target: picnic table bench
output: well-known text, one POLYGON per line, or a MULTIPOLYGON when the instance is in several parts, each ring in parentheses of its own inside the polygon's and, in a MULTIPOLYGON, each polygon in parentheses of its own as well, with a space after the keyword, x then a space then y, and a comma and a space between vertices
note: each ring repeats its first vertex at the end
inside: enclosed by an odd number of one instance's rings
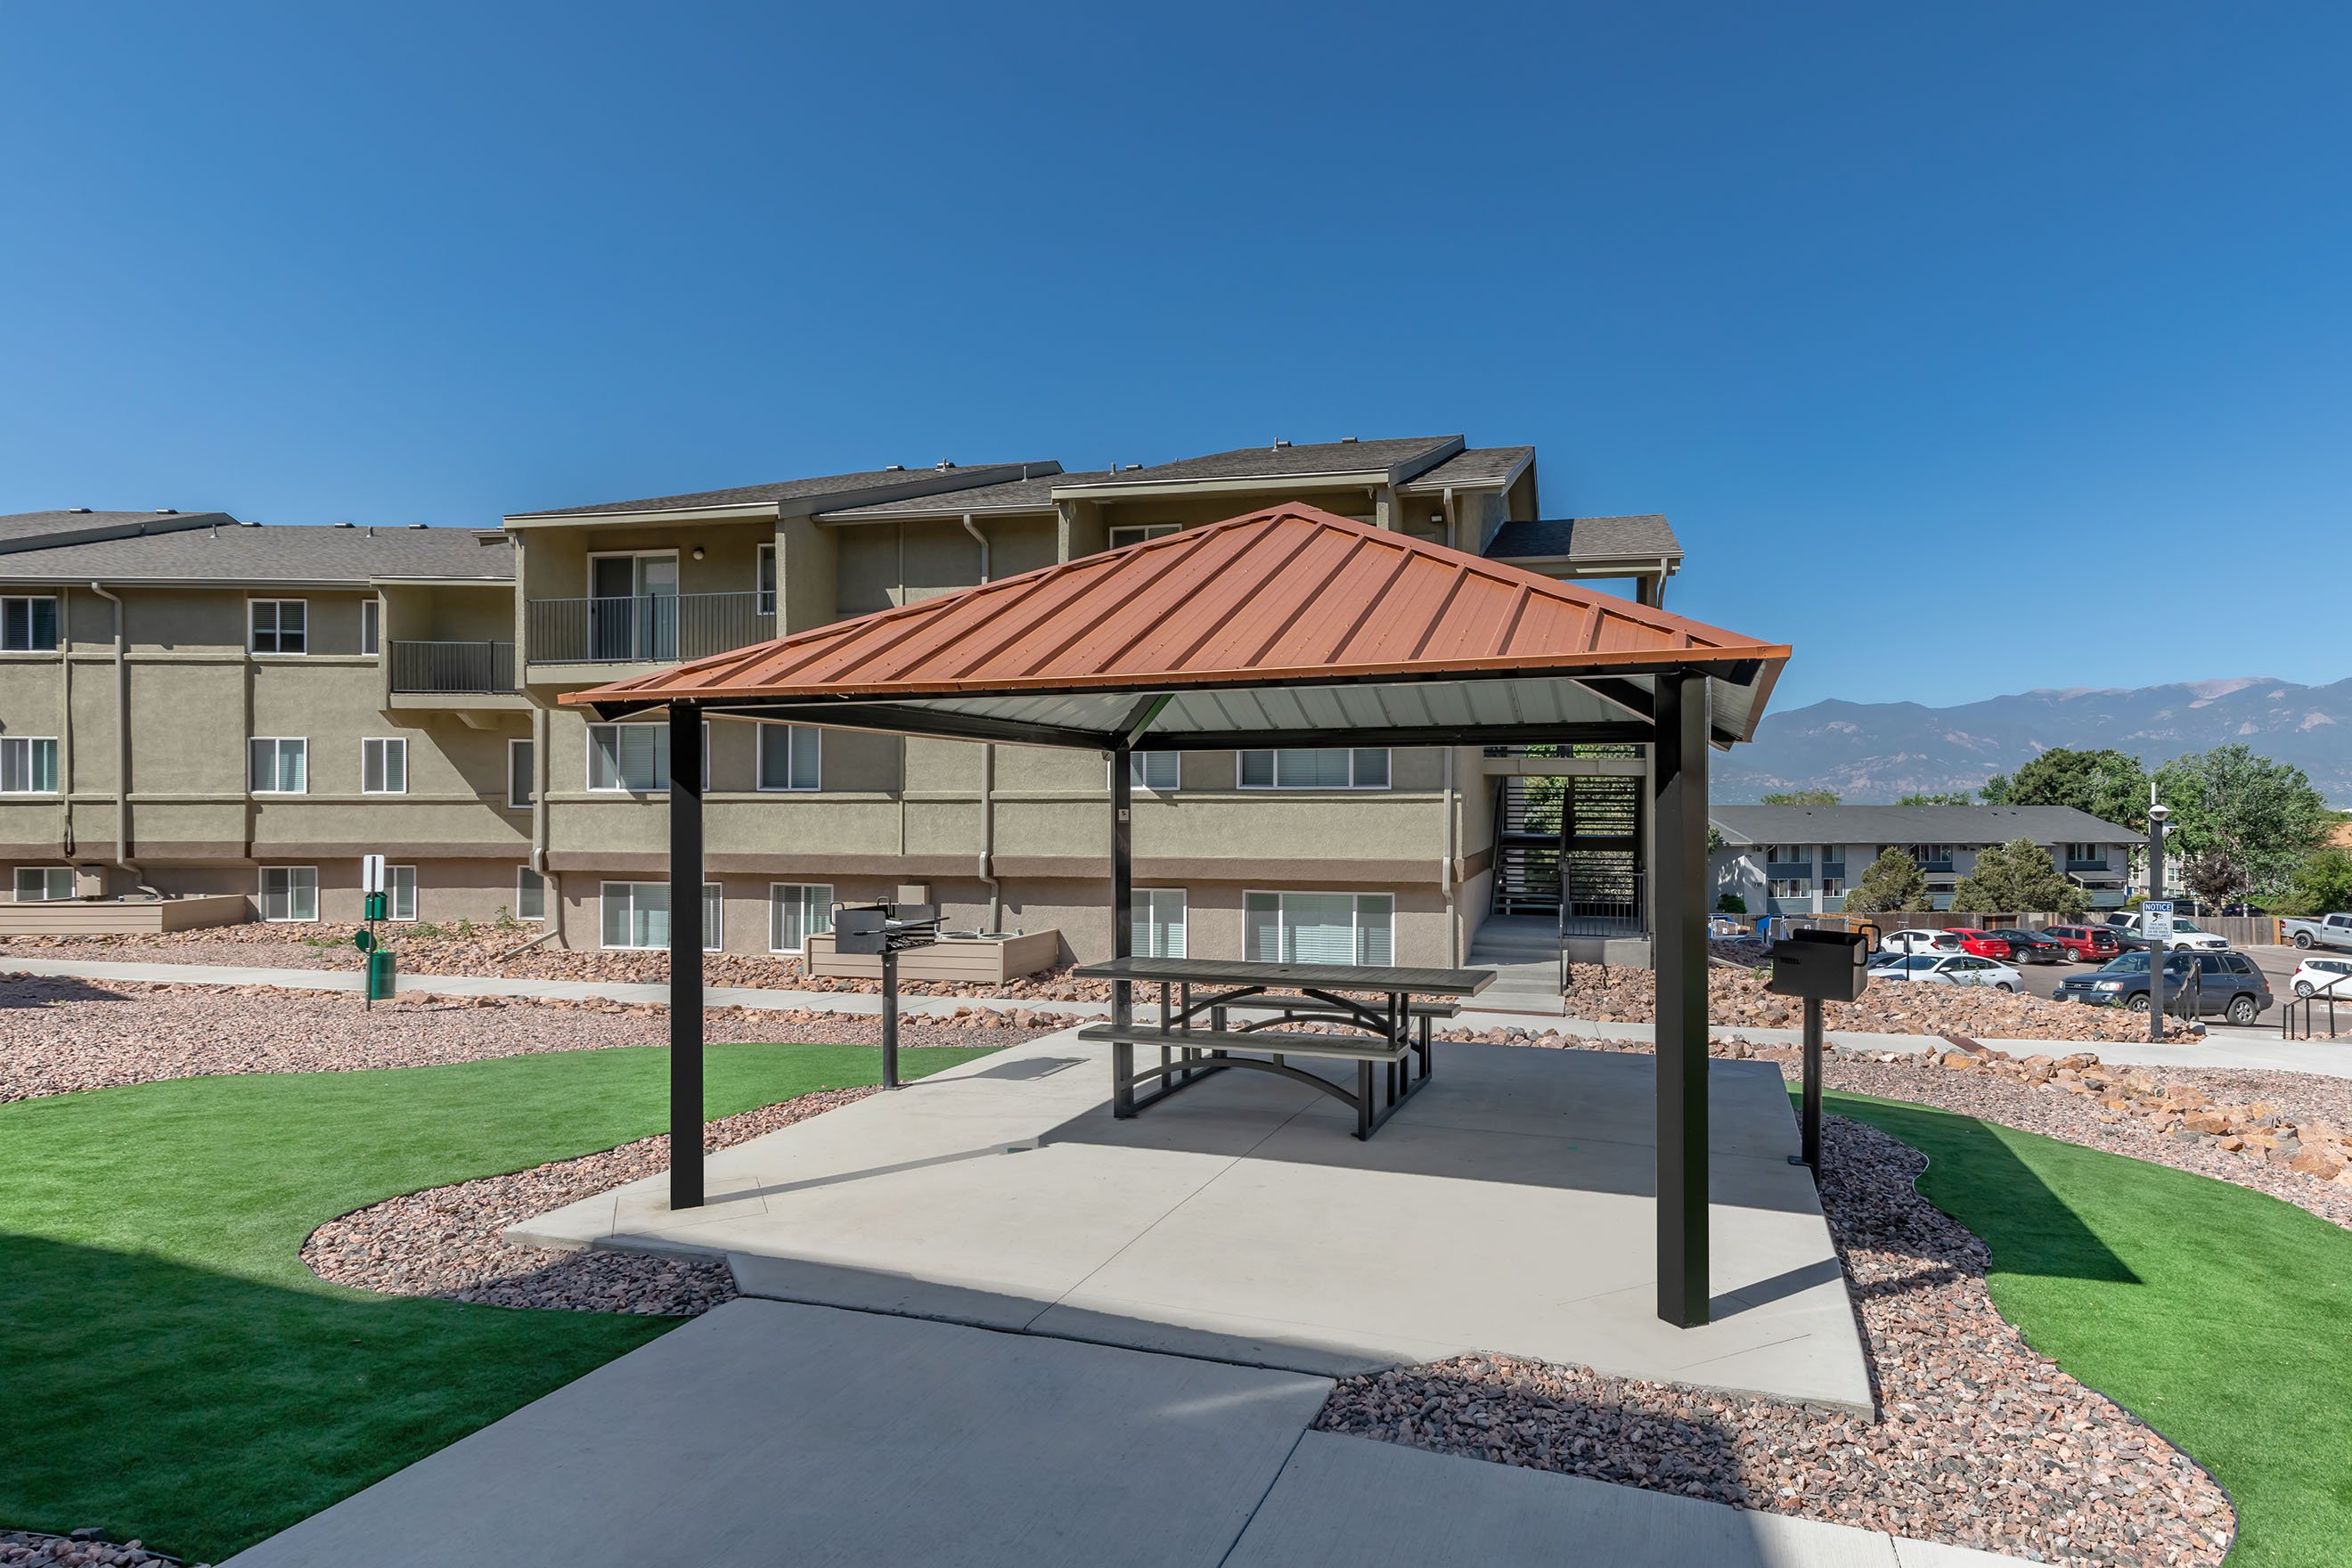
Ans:
POLYGON ((1433 1068, 1433 1023, 1459 1014, 1459 997, 1474 995, 1496 978, 1491 971, 1367 965, 1130 957, 1080 967, 1076 973, 1114 982, 1113 1020, 1080 1030, 1081 1038, 1113 1045, 1113 1114, 1122 1120, 1219 1071, 1238 1068, 1286 1076, 1339 1100, 1356 1112, 1356 1137, 1365 1139, 1429 1079, 1433 1068), (1354 1063, 1353 1089, 1291 1064, 1292 1058, 1354 1063), (1148 1025, 1134 1019, 1132 986, 1138 982, 1160 987, 1160 1017, 1148 1025), (1158 1047, 1159 1065, 1137 1069, 1136 1047, 1158 1047), (1343 1032, 1304 1032, 1282 1026, 1305 1022, 1339 1026, 1343 1032), (1275 1013, 1274 1017, 1236 1024, 1234 1012, 1275 1013), (1376 1094, 1376 1066, 1387 1092, 1376 1094))

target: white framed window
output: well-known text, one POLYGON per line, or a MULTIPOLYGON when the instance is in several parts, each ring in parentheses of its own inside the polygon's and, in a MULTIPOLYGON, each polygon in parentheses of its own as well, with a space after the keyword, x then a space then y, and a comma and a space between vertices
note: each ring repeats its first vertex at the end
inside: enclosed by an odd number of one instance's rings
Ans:
POLYGON ((546 916, 547 885, 545 877, 526 865, 518 868, 514 915, 517 920, 526 921, 543 921, 546 916))
POLYGON ((318 879, 316 867, 265 867, 260 869, 260 901, 262 920, 273 922, 312 922, 318 919, 318 879))
MULTIPOLYGON (((606 949, 667 949, 671 939, 670 890, 667 882, 604 882, 600 888, 600 944, 606 949)), ((720 950, 723 902, 719 883, 703 884, 704 952, 720 950)))
POLYGON ((253 599, 249 601, 249 651, 257 654, 303 654, 307 652, 307 602, 303 600, 253 599))
POLYGON ((59 642, 58 599, 54 596, 10 596, 0 599, 0 651, 55 651, 59 642))
POLYGON ((593 723, 588 725, 588 789, 644 794, 667 792, 669 772, 669 726, 665 722, 593 723))
POLYGON ((1117 549, 1179 532, 1181 525, 1174 523, 1120 525, 1111 527, 1108 531, 1108 543, 1110 548, 1117 549))
POLYGON ((76 897, 76 881, 74 870, 68 867, 18 867, 15 873, 15 899, 19 902, 67 900, 76 897))
POLYGON ((535 797, 535 744, 530 739, 509 740, 508 746, 507 805, 509 809, 530 809, 535 797))
MULTIPOLYGON (((1181 786, 1181 753, 1174 752, 1133 752, 1129 753, 1131 786, 1155 794, 1175 793, 1181 786)), ((1108 784, 1108 765, 1107 762, 1106 788, 1108 784)))
POLYGON ((46 794, 58 792, 58 741, 51 737, 0 736, 0 794, 46 794))
POLYGON ((387 866, 386 872, 387 918, 394 921, 415 921, 417 918, 417 868, 413 866, 387 866))
POLYGON ((1132 894, 1130 943, 1133 956, 1158 958, 1182 958, 1187 956, 1186 935, 1187 894, 1182 889, 1136 889, 1132 894))
POLYGON ((1805 879, 1773 879, 1768 882, 1768 896, 1778 899, 1805 896, 1810 890, 1810 883, 1805 879))
POLYGON ((1244 893, 1244 958, 1254 961, 1289 963, 1327 963, 1384 965, 1392 963, 1394 899, 1391 894, 1336 892, 1251 892, 1244 893))
POLYGON ((1244 751, 1237 753, 1238 785, 1245 789, 1288 789, 1309 790, 1385 789, 1391 786, 1390 752, 1386 748, 1332 749, 1333 748, 1244 751))
POLYGON ((364 656, 376 656, 379 651, 380 601, 373 596, 362 600, 360 606, 361 615, 359 651, 364 656))
POLYGON ((833 891, 830 885, 772 883, 770 891, 771 916, 770 952, 782 953, 802 953, 809 935, 829 932, 832 929, 833 891))
POLYGON ((772 616, 777 613, 778 574, 776 547, 773 542, 758 545, 755 584, 755 615, 772 616))
POLYGON ((307 742, 306 738, 255 737, 249 741, 249 788, 253 793, 307 794, 307 742))
POLYGON ((756 725, 757 745, 756 787, 762 791, 813 791, 821 788, 821 731, 814 727, 766 722, 756 725))
POLYGON ((397 795, 407 793, 407 739, 399 737, 362 739, 362 790, 363 794, 397 795))

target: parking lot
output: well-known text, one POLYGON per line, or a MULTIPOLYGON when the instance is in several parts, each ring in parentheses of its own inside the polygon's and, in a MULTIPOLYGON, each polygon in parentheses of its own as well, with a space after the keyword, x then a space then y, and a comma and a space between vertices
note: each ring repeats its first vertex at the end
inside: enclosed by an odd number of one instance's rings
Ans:
MULTIPOLYGON (((2265 973, 2273 998, 2273 1005, 2257 1017, 2255 1027, 2276 1030, 2280 1023, 2280 1001, 2291 995, 2290 980, 2303 953, 2292 946, 2248 946, 2234 949, 2243 953, 2265 973)), ((2037 996, 2053 997, 2060 982, 2070 975, 2089 971, 2096 965, 2071 963, 2053 964, 2018 964, 2027 990, 2037 996)))

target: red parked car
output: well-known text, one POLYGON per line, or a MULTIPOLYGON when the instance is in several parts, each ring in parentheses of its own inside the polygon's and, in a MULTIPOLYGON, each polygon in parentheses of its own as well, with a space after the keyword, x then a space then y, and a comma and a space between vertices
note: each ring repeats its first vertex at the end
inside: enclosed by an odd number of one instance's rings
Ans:
POLYGON ((1965 952, 1979 957, 1994 958, 2006 963, 2012 958, 2012 947, 2007 939, 1986 930, 1972 928, 1946 928, 1947 933, 1958 939, 1965 952))
POLYGON ((2118 955, 2120 945, 2113 931, 2105 927, 2055 926, 2045 929, 2042 934, 2060 943, 2066 951, 2069 957, 2077 962, 2104 963, 2118 955))

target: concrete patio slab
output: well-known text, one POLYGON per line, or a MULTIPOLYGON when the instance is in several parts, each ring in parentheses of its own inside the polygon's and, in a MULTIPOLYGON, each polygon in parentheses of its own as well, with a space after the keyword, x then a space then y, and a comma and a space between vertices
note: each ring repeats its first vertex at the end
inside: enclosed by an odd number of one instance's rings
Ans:
POLYGON ((703 1249, 730 1255, 745 1292, 1333 1375, 1476 1352, 1517 1354, 1620 1373, 1869 1408, 1869 1377, 1834 1253, 1807 1173, 1790 1164, 1797 1131, 1778 1072, 1767 1064, 1719 1061, 1710 1068, 1714 1322, 1690 1331, 1655 1320, 1651 1059, 1624 1054, 1441 1044, 1436 1078, 1368 1142, 1311 1089, 1265 1075, 1226 1071, 1128 1122, 1109 1116, 1107 1050, 1064 1035, 1042 1038, 727 1150, 709 1160, 712 1192, 729 1196, 729 1212, 669 1213, 659 1177, 524 1222, 507 1234, 535 1245, 703 1249))
POLYGON ((1948 1546, 1900 1541, 1880 1532, 1735 1509, 1670 1495, 1327 1433, 1307 1432, 1223 1568, 1419 1568, 1434 1563, 1478 1564, 1480 1568, 1628 1568, 1654 1564, 1705 1564, 1708 1568, 1999 1568, 2016 1560, 1948 1546))
POLYGON ((237 1568, 334 1563, 351 1568, 568 1568, 642 1563, 977 1564, 1213 1568, 1227 1552, 1329 1390, 1319 1379, 882 1316, 737 1300, 233 1558, 237 1568))

